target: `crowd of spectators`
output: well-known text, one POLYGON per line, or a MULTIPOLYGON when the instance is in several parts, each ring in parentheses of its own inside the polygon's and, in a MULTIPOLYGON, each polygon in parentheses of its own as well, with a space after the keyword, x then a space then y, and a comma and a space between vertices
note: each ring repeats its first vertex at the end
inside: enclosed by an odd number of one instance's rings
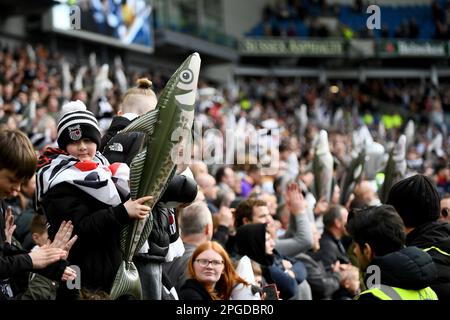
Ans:
MULTIPOLYGON (((345 228, 349 209, 380 204, 379 192, 383 182, 376 179, 376 173, 384 172, 389 154, 403 132, 409 140, 405 153, 406 167, 404 177, 419 173, 431 178, 443 199, 450 190, 449 142, 450 82, 437 86, 425 82, 378 80, 369 80, 362 83, 352 82, 321 83, 312 79, 242 78, 224 88, 200 80, 194 129, 201 127, 199 142, 193 146, 193 156, 198 154, 198 149, 212 147, 213 158, 234 146, 223 140, 228 129, 246 144, 245 163, 210 161, 202 153, 189 164, 199 190, 196 201, 186 208, 179 208, 177 215, 186 252, 195 253, 194 260, 187 257, 175 268, 167 267, 169 277, 185 299, 194 291, 201 297, 229 299, 232 285, 217 277, 212 283, 219 284, 224 291, 216 292, 201 287, 195 282, 179 283, 189 276, 197 280, 216 275, 195 273, 202 268, 225 268, 239 284, 254 284, 258 286, 275 283, 283 299, 350 299, 364 289, 356 266, 352 266, 353 248, 345 228), (332 193, 328 199, 315 194, 314 180, 318 177, 313 165, 319 133, 322 129, 328 132, 329 147, 333 158, 332 178, 334 182, 332 193), (369 150, 376 145, 382 148, 380 161, 367 169, 349 197, 342 201, 345 174, 363 144, 369 150), (276 170, 264 173, 259 145, 254 147, 250 138, 255 131, 280 140, 280 145, 269 155, 276 170), (227 255, 235 261, 248 262, 255 278, 247 278, 235 272, 227 255), (213 239, 221 244, 212 243, 200 244, 213 239), (415 127, 408 129, 409 122, 415 127)), ((37 153, 42 153, 46 147, 56 147, 58 116, 62 106, 70 101, 81 100, 96 116, 103 134, 108 128, 127 88, 133 85, 138 77, 148 77, 152 82, 154 91, 159 95, 170 75, 157 72, 128 74, 125 65, 99 66, 92 55, 87 65, 71 65, 41 45, 28 47, 4 48, 0 51, 0 124, 2 128, 19 129, 29 136, 37 153)), ((33 186, 23 185, 20 195, 7 201, 14 205, 17 225, 15 236, 25 249, 32 249, 35 232, 28 227, 35 216, 32 204, 33 186)), ((307 15, 297 1, 289 1, 290 5, 297 4, 297 15, 307 15)), ((275 11, 283 17, 286 10, 275 11)))
MULTIPOLYGON (((344 32, 349 29, 352 31, 353 37, 358 38, 437 39, 443 40, 448 39, 449 27, 450 5, 448 1, 441 1, 435 0, 430 4, 423 4, 416 7, 409 13, 404 13, 403 7, 389 6, 381 6, 380 14, 381 30, 369 30, 365 23, 370 15, 365 11, 371 3, 360 0, 355 0, 352 5, 343 5, 336 3, 330 4, 325 0, 314 1, 310 0, 279 0, 272 4, 267 4, 262 10, 262 33, 257 35, 263 36, 284 37, 313 37, 317 38, 338 37, 344 36, 344 32), (333 27, 320 18, 332 18, 337 19, 337 28, 333 27), (419 27, 418 18, 422 27, 426 26, 427 30, 423 30, 422 35, 419 27), (424 15, 419 18, 416 16, 419 12, 424 15)), ((256 35, 253 30, 252 35, 256 35)))

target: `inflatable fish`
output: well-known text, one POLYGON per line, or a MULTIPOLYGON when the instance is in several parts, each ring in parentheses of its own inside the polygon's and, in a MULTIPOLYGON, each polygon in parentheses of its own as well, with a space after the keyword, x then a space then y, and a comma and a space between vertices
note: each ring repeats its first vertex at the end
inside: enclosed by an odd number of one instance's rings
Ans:
MULTIPOLYGON (((121 132, 142 132, 147 136, 142 149, 133 159, 130 165, 130 191, 132 199, 137 199, 150 194, 154 198, 146 203, 152 209, 163 193, 176 170, 177 163, 182 163, 177 158, 180 144, 186 145, 185 139, 191 139, 190 133, 194 117, 194 110, 201 59, 198 53, 194 53, 186 59, 169 80, 162 93, 155 109, 137 118, 121 132)), ((132 261, 133 256, 137 253, 148 238, 152 229, 152 213, 144 220, 136 220, 124 229, 121 234, 121 246, 124 256, 124 260, 119 268, 110 293, 112 300, 124 295, 131 295, 138 299, 142 299, 142 292, 138 272, 132 261)))
POLYGON ((407 166, 405 157, 406 149, 406 136, 402 134, 399 138, 397 143, 394 147, 389 154, 389 158, 387 162, 386 166, 384 170, 384 181, 382 186, 379 192, 379 197, 382 203, 386 203, 389 192, 392 186, 398 181, 404 178, 406 172, 407 166))
POLYGON ((330 152, 328 140, 328 135, 325 130, 321 130, 315 148, 313 161, 314 187, 314 192, 317 202, 321 197, 325 197, 326 201, 330 203, 333 191, 333 157, 330 152))

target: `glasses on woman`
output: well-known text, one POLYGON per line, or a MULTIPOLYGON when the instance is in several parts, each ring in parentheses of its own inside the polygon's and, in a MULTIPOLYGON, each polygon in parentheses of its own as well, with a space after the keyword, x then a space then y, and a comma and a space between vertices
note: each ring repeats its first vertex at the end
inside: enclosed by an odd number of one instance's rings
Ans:
POLYGON ((221 260, 216 260, 200 259, 196 259, 195 262, 196 262, 202 267, 207 267, 210 263, 213 267, 217 268, 223 265, 223 261, 221 260))

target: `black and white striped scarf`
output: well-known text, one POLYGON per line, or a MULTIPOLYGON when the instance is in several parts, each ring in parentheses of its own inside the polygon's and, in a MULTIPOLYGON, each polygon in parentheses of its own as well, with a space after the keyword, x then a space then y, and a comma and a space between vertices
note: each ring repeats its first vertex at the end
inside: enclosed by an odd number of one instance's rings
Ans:
POLYGON ((57 185, 64 182, 71 184, 100 201, 109 205, 115 206, 121 203, 120 194, 126 197, 129 193, 129 167, 123 163, 114 163, 110 165, 107 159, 101 153, 97 152, 92 161, 81 161, 63 151, 49 148, 40 158, 36 179, 36 198, 38 205, 48 190, 57 185))

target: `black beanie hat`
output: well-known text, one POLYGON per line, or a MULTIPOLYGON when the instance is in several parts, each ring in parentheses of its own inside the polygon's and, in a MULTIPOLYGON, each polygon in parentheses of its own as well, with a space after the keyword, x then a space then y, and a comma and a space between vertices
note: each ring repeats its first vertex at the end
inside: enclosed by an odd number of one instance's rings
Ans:
POLYGON ((165 203, 176 202, 177 204, 186 203, 192 203, 195 199, 197 195, 198 190, 196 181, 192 178, 181 175, 175 175, 170 182, 167 187, 160 199, 161 202, 165 203))
POLYGON ((389 193, 387 203, 393 206, 402 218, 406 227, 416 227, 427 222, 436 221, 440 215, 440 196, 432 180, 426 176, 418 174, 400 181, 393 185, 389 193))
POLYGON ((79 100, 75 101, 72 101, 62 107, 62 115, 58 124, 57 131, 58 129, 58 136, 57 141, 59 148, 65 150, 68 144, 84 138, 88 138, 97 144, 97 150, 101 143, 101 135, 97 120, 92 112, 88 111, 84 103, 79 100))

